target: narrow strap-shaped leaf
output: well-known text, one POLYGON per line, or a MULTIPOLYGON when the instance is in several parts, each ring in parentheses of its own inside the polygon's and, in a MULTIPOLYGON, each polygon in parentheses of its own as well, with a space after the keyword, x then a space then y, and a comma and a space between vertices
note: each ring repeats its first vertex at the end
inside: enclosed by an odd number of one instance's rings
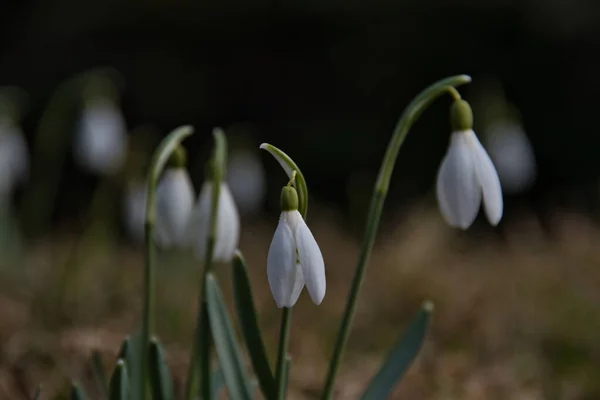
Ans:
POLYGON ((99 351, 93 350, 91 364, 92 369, 94 378, 99 389, 104 399, 108 398, 108 383, 105 372, 103 364, 102 357, 99 351))
POLYGON ((165 361, 164 352, 160 343, 158 343, 156 339, 153 339, 150 344, 150 354, 149 358, 150 362, 150 374, 153 400, 173 400, 173 395, 172 382, 168 367, 165 361))
POLYGON ((78 383, 74 382, 73 381, 71 385, 70 398, 72 400, 85 400, 86 398, 81 388, 78 383))
POLYGON ((417 355, 423 343, 433 308, 433 304, 427 301, 422 305, 421 309, 413 319, 401 338, 389 354, 386 360, 367 388, 362 397, 363 400, 375 400, 386 399, 407 370, 410 365, 417 355))
POLYGON ((231 319, 224 304, 221 292, 217 282, 212 273, 208 273, 206 279, 207 306, 211 329, 219 362, 225 383, 229 394, 229 398, 237 400, 250 400, 253 398, 249 383, 245 374, 242 355, 236 340, 231 319))
POLYGON ((220 368, 218 368, 212 373, 211 380, 211 392, 212 390, 211 399, 213 400, 217 400, 218 398, 219 393, 222 388, 224 383, 223 376, 222 372, 220 368))
POLYGON ((142 346, 140 333, 138 332, 131 337, 127 336, 124 340, 119 351, 117 358, 125 360, 127 367, 127 373, 129 388, 129 396, 131 400, 136 400, 140 399, 139 387, 141 386, 139 382, 141 378, 141 372, 139 369, 141 354, 141 348, 142 346))
POLYGON ((296 175, 294 183, 293 183, 298 193, 299 203, 299 212, 306 221, 308 204, 308 192, 305 178, 304 177, 296 163, 285 153, 273 145, 266 143, 262 143, 260 148, 269 152, 279 163, 291 180, 293 171, 296 171, 296 175))
POLYGON ((110 384, 110 400, 128 400, 129 392, 129 383, 127 373, 127 369, 125 360, 119 359, 111 377, 110 384))
POLYGON ((233 286, 234 298, 238 319, 241 329, 251 360, 253 367, 258 379, 262 392, 267 398, 271 396, 274 390, 274 379, 269 365, 265 346, 262 337, 260 329, 258 325, 256 311, 254 307, 250 282, 244 258, 241 252, 237 251, 234 256, 233 261, 233 286))
POLYGON ((123 341, 119 349, 118 355, 117 358, 120 359, 127 359, 129 356, 131 344, 131 339, 128 335, 123 341))

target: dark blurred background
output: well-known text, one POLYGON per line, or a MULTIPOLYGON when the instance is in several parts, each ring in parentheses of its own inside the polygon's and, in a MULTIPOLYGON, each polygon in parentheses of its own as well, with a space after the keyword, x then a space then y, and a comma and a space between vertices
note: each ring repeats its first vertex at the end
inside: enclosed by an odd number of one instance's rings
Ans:
MULTIPOLYGON (((49 106, 72 77, 99 68, 112 68, 127 128, 144 155, 132 175, 140 178, 157 141, 178 125, 191 124, 197 133, 184 143, 190 156, 190 174, 198 191, 216 125, 225 129, 231 150, 250 149, 264 167, 268 189, 257 214, 242 217, 243 230, 240 248, 247 253, 269 351, 274 353, 279 317, 268 291, 263 267, 278 211, 278 193, 286 179, 277 163, 257 149, 262 142, 269 142, 290 154, 305 174, 311 196, 310 226, 321 245, 328 270, 328 298, 318 310, 302 296, 295 316, 291 350, 297 362, 291 382, 292 398, 316 398, 349 285, 370 193, 391 133, 404 107, 424 88, 440 78, 462 73, 471 75, 474 82, 459 89, 475 110, 475 128, 483 143, 497 103, 509 104, 532 147, 537 173, 532 183, 522 190, 505 191, 505 217, 495 231, 481 218, 469 235, 448 229, 442 222, 433 193, 437 170, 448 145, 450 95, 440 98, 423 114, 401 149, 371 267, 340 382, 340 398, 355 398, 423 298, 436 302, 436 318, 423 354, 396 394, 398 398, 465 399, 594 399, 600 398, 600 316, 599 229, 597 224, 600 162, 597 128, 600 58, 600 4, 595 0, 455 0, 439 1, 239 0, 7 1, 0 2, 0 86, 19 86, 28 95, 21 123, 31 154, 31 182, 20 187, 12 200, 16 218, 24 227, 17 268, 4 270, 0 291, 0 398, 23 398, 40 382, 60 399, 67 377, 80 378, 94 392, 86 365, 91 348, 100 350, 111 367, 121 339, 138 325, 142 256, 139 245, 89 233, 95 202, 118 207, 123 188, 102 192, 104 180, 77 167, 70 148, 78 110, 67 109, 65 119, 47 119, 49 106), (41 223, 47 211, 50 224, 41 223)), ((198 263, 181 254, 167 255, 160 261, 171 269, 159 273, 157 332, 166 344, 175 376, 184 376, 195 313, 198 263)), ((113 208, 112 221, 121 218, 113 208)))
MULTIPOLYGON (((600 8, 594 0, 504 1, 400 1, 396 2, 276 1, 237 2, 233 1, 25 1, 5 2, 0 17, 0 82, 23 87, 31 97, 31 108, 25 120, 25 130, 30 138, 42 111, 56 87, 72 75, 99 66, 115 67, 123 76, 123 108, 129 127, 150 123, 164 133, 183 122, 195 126, 200 133, 189 143, 190 149, 205 143, 213 126, 250 125, 253 142, 272 142, 292 154, 308 176, 313 195, 341 206, 346 203, 346 177, 354 173, 375 173, 397 118, 408 101, 425 86, 442 77, 467 72, 475 79, 491 76, 502 83, 507 98, 521 110, 524 126, 534 147, 539 169, 536 191, 542 203, 586 208, 596 204, 596 183, 598 174, 595 96, 599 88, 596 76, 600 61, 595 55, 600 41, 600 8)), ((393 188, 395 204, 429 189, 447 142, 447 100, 439 101, 415 128, 402 151, 393 188)), ((469 100, 469 87, 462 90, 469 100)))

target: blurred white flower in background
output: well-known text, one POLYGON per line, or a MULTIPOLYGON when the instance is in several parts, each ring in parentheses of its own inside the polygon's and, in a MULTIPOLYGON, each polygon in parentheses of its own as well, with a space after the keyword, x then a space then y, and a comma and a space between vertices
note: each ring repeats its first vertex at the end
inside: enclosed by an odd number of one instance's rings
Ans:
POLYGON ((249 150, 239 150, 234 152, 229 158, 227 178, 231 192, 240 210, 244 214, 253 214, 261 211, 262 206, 266 190, 266 179, 263 166, 257 154, 249 150))
POLYGON ((22 131, 10 117, 0 117, 0 199, 4 204, 5 199, 11 195, 16 185, 22 183, 27 179, 29 171, 29 155, 26 143, 22 131))
POLYGON ((75 138, 75 159, 83 167, 95 173, 102 175, 112 174, 119 170, 125 161, 127 146, 127 129, 123 116, 113 101, 107 97, 101 96, 96 96, 87 100, 81 115, 75 138))
POLYGON ((158 245, 164 248, 179 247, 186 247, 190 242, 188 235, 188 226, 194 202, 194 192, 191 180, 186 169, 182 167, 170 167, 165 170, 156 190, 156 216, 154 237, 158 245))
POLYGON ((497 170, 503 189, 507 192, 515 194, 520 193, 528 189, 535 182, 537 171, 535 156, 530 142, 522 127, 519 123, 508 120, 502 120, 492 123, 487 126, 485 130, 485 140, 486 146, 497 170))
POLYGON ((142 243, 144 239, 144 229, 147 198, 147 186, 144 180, 130 182, 127 186, 124 199, 123 210, 125 225, 128 232, 135 241, 142 243))
MULTIPOLYGON (((230 262, 238 245, 240 233, 240 219, 234 199, 227 183, 221 181, 219 193, 218 208, 216 227, 216 235, 214 249, 213 260, 217 262, 230 262)), ((210 221, 210 217, 212 205, 213 181, 205 181, 199 194, 197 203, 194 209, 189 230, 189 235, 193 241, 194 251, 196 256, 199 260, 204 261, 206 254, 206 247, 210 221)))

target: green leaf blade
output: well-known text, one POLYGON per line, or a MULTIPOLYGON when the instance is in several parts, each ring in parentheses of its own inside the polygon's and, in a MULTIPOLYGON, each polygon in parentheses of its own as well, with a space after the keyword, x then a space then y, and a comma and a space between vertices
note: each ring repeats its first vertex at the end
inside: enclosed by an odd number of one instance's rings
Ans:
POLYGON ((388 398, 391 392, 399 381, 403 376, 417 355, 423 344, 433 307, 432 302, 425 302, 411 322, 409 326, 392 350, 378 372, 372 380, 363 395, 361 400, 376 400, 388 398))
POLYGON ((150 373, 152 392, 152 400, 173 400, 173 390, 171 378, 165 359, 164 351, 160 343, 156 340, 152 340, 150 346, 150 373))
POLYGON ((110 380, 109 397, 110 400, 128 400, 129 392, 129 383, 128 379, 126 363, 124 359, 119 359, 114 370, 110 380))
POLYGON ((232 323, 222 298, 222 295, 217 282, 212 273, 208 273, 206 279, 206 288, 208 313, 216 350, 224 380, 229 394, 229 398, 239 400, 249 400, 253 399, 251 387, 245 374, 242 354, 236 341, 232 323))
POLYGON ((233 260, 233 274, 232 274, 234 293, 234 300, 238 319, 245 342, 250 356, 254 371, 258 378, 259 384, 263 393, 267 398, 272 395, 274 388, 274 378, 268 360, 266 350, 258 324, 256 311, 254 307, 251 286, 245 261, 241 252, 236 251, 233 260))

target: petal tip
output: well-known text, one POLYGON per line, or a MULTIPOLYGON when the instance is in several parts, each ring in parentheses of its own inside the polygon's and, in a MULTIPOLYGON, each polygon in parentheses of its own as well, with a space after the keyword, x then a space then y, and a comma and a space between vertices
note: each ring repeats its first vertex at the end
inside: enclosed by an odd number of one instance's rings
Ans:
POLYGON ((489 218, 488 221, 493 227, 496 227, 500 222, 502 218, 502 214, 500 212, 500 215, 496 216, 492 217, 494 218, 489 218))

